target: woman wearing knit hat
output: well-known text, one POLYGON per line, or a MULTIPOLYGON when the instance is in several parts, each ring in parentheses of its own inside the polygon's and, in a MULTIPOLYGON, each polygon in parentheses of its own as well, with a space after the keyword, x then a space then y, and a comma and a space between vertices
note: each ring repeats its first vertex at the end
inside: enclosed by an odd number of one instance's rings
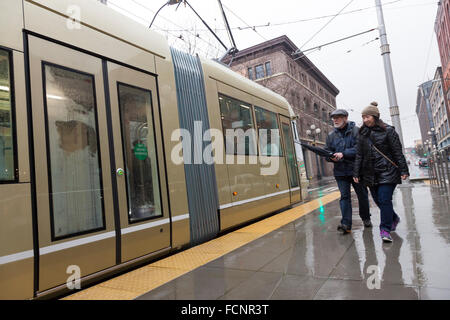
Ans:
POLYGON ((409 175, 407 163, 402 151, 402 146, 398 135, 394 127, 384 123, 380 118, 380 113, 378 109, 378 103, 373 102, 362 111, 363 126, 360 128, 359 133, 353 176, 356 183, 362 183, 370 188, 371 193, 374 200, 381 212, 380 234, 384 242, 392 242, 390 232, 395 230, 400 220, 399 216, 394 212, 392 201, 392 196, 397 184, 401 184, 401 179, 405 180, 409 175))

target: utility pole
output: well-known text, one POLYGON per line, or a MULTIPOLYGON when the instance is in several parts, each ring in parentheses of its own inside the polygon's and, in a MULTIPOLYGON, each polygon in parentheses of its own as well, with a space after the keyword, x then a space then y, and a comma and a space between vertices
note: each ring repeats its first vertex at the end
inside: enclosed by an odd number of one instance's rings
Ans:
POLYGON ((394 126, 402 144, 403 152, 405 147, 403 139, 400 117, 400 113, 398 105, 397 100, 390 56, 390 48, 388 43, 383 13, 382 7, 381 0, 375 0, 377 12, 379 27, 378 27, 380 36, 381 46, 381 54, 383 58, 389 101, 391 118, 393 126, 394 126))

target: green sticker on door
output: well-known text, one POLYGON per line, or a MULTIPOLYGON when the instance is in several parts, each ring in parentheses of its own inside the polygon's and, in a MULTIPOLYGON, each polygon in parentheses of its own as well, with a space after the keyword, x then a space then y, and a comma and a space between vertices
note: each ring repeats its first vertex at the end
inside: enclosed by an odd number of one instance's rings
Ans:
POLYGON ((139 143, 137 144, 136 144, 133 151, 135 156, 138 160, 145 160, 148 156, 148 152, 147 147, 145 144, 141 144, 139 143))

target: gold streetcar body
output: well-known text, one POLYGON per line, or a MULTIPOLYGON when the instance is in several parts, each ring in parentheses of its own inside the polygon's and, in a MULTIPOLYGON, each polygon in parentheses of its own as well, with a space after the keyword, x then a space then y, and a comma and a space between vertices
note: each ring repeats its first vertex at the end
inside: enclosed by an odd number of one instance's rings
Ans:
POLYGON ((298 203, 305 191, 305 173, 300 171, 295 151, 298 147, 290 105, 284 98, 213 61, 190 57, 169 47, 164 37, 125 17, 96 1, 88 0, 9 0, 0 2, 0 299, 29 299, 54 296, 68 290, 67 280, 78 271, 83 285, 162 256, 174 250, 206 241, 223 231, 298 203), (279 153, 262 153, 256 139, 249 137, 243 154, 223 154, 223 163, 199 164, 186 162, 187 141, 174 134, 181 126, 191 134, 200 128, 200 139, 206 129, 215 129, 224 132, 225 128, 278 128, 281 136, 279 153), (273 175, 260 175, 264 164, 279 159, 279 170, 273 175), (201 93, 194 105, 204 106, 195 110, 190 99, 197 91, 201 93), (172 159, 182 155, 182 163, 172 159), (245 163, 237 165, 239 156, 245 163))

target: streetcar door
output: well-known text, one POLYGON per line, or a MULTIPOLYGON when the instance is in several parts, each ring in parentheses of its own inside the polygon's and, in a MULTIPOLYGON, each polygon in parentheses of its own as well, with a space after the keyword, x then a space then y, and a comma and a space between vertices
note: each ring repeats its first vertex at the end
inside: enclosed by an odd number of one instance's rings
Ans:
POLYGON ((39 255, 39 292, 65 285, 70 277, 74 280, 116 265, 116 237, 110 163, 104 83, 101 59, 68 48, 30 35, 29 38, 31 101, 33 132, 31 133, 34 144, 34 158, 39 255))
POLYGON ((166 183, 164 171, 164 161, 162 145, 162 139, 156 83, 156 78, 152 75, 133 70, 108 61, 107 67, 111 106, 112 125, 115 155, 115 167, 118 195, 118 201, 121 225, 121 261, 123 262, 159 251, 170 246, 170 223, 168 206, 166 194, 166 183))
POLYGON ((296 203, 301 201, 301 194, 299 182, 298 166, 295 153, 294 144, 290 122, 288 118, 280 115, 281 127, 285 153, 285 157, 288 175, 289 184, 291 199, 291 203, 296 203))

